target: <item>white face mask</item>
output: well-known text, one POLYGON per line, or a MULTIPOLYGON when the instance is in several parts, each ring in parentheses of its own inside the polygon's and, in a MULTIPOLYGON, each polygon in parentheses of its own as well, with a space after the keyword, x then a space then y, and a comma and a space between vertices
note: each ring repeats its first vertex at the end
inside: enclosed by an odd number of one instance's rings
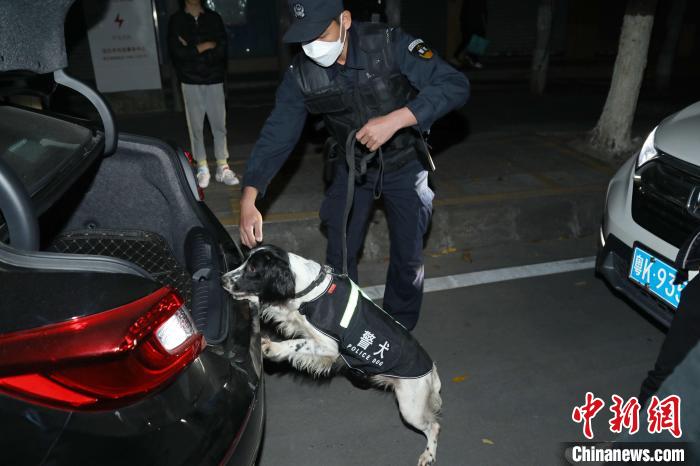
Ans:
POLYGON ((343 37, 343 31, 347 37, 347 31, 343 30, 343 18, 341 13, 340 20, 340 32, 338 40, 331 42, 316 40, 303 45, 302 47, 305 53, 308 57, 319 65, 324 67, 328 67, 335 63, 342 52, 344 46, 345 40, 343 37))

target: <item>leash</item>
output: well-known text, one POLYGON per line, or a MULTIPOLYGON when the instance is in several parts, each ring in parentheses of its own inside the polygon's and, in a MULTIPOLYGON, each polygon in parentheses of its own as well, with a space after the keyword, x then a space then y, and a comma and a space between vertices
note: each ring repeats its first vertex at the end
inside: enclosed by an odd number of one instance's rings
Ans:
POLYGON ((359 163, 359 167, 356 166, 355 149, 357 141, 356 136, 358 130, 351 130, 346 141, 345 150, 346 162, 348 166, 348 180, 346 196, 346 201, 343 218, 342 241, 343 274, 348 275, 347 229, 354 199, 355 185, 356 176, 360 177, 365 175, 367 171, 367 165, 376 157, 378 157, 379 163, 379 173, 373 189, 373 195, 375 200, 380 198, 383 190, 383 183, 384 167, 383 152, 381 146, 377 151, 369 153, 360 158, 359 163))

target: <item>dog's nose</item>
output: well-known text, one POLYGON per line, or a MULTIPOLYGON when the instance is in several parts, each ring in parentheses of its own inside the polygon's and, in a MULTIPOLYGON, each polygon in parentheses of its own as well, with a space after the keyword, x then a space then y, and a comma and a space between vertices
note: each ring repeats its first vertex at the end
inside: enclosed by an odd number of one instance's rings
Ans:
POLYGON ((229 290, 233 288, 234 282, 231 278, 230 276, 224 275, 221 279, 221 283, 222 287, 229 290))
POLYGON ((224 288, 230 290, 234 290, 236 287, 236 283, 241 274, 235 271, 225 274, 221 278, 221 283, 224 288))

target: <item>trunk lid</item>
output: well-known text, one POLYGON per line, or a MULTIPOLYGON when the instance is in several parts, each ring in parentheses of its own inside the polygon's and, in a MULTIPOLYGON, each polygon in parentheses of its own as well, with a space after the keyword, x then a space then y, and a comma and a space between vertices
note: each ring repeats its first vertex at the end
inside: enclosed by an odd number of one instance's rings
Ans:
POLYGON ((4 1, 0 7, 0 61, 0 71, 17 71, 24 70, 42 74, 50 73, 67 67, 67 57, 64 34, 64 23, 66 15, 74 0, 14 0, 4 1))

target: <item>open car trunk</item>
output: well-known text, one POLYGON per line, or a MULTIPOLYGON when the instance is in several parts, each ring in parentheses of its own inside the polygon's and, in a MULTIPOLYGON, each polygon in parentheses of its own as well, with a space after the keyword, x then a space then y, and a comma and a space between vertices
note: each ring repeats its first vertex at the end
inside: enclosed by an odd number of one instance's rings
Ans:
POLYGON ((100 118, 99 122, 77 122, 71 117, 0 104, 0 241, 11 246, 13 250, 0 252, 14 256, 18 264, 39 269, 82 258, 73 268, 118 274, 128 270, 175 288, 185 300, 199 329, 211 344, 224 339, 232 299, 220 287, 220 275, 240 261, 240 252, 211 212, 198 201, 194 174, 182 155, 158 140, 118 134, 109 104, 96 91, 65 74, 67 59, 64 41, 64 20, 73 0, 26 0, 3 2, 0 12, 6 20, 0 30, 0 85, 0 98, 30 91, 35 82, 32 77, 53 74, 53 83, 75 90, 93 104, 100 118), (41 253, 67 253, 75 256, 52 256, 41 253), (31 17, 33 21, 18 21, 13 19, 31 17))
POLYGON ((233 457, 251 463, 261 437, 264 408, 261 373, 262 362, 257 314, 237 303, 221 288, 220 275, 241 262, 241 252, 198 195, 194 172, 184 155, 158 140, 119 134, 109 105, 99 93, 64 72, 67 65, 63 26, 65 15, 73 0, 0 0, 0 196, 0 340, 0 409, 3 414, 3 448, 9 463, 84 464, 103 463, 105 458, 116 464, 215 464, 233 457), (59 85, 77 92, 94 106, 100 120, 85 120, 69 114, 57 115, 50 101, 59 85), (24 95, 41 97, 41 108, 20 107, 14 97, 24 95), (164 285, 176 289, 185 305, 164 285))
POLYGON ((111 156, 97 160, 40 219, 41 247, 42 251, 115 257, 136 264, 148 272, 154 280, 177 290, 185 300, 199 329, 211 343, 215 343, 225 336, 227 309, 231 301, 220 285, 220 275, 240 261, 234 244, 232 248, 222 247, 220 239, 212 236, 214 222, 210 222, 186 186, 185 172, 174 150, 158 140, 133 136, 121 136, 117 151, 111 156))

